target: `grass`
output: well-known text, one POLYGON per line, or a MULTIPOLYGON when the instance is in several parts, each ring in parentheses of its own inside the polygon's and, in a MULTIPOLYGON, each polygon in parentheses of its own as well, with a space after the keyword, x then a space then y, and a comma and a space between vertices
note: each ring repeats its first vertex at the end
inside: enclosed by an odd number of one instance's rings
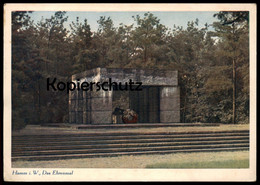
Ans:
POLYGON ((182 163, 157 163, 145 166, 147 167, 145 168, 249 168, 249 160, 247 159, 243 159, 245 160, 236 160, 218 161, 210 161, 200 162, 182 163))
POLYGON ((239 124, 235 125, 227 124, 222 124, 218 126, 213 126, 183 127, 168 127, 148 128, 122 128, 114 129, 116 128, 104 129, 87 129, 79 130, 74 128, 56 127, 42 127, 38 125, 34 126, 30 125, 27 125, 27 127, 19 131, 15 131, 11 134, 17 135, 15 134, 22 135, 27 134, 29 135, 40 134, 42 135, 62 133, 89 133, 104 132, 108 133, 119 132, 125 133, 123 132, 134 132, 138 133, 151 132, 181 132, 202 131, 216 131, 243 130, 249 130, 249 124, 239 124))
POLYGON ((90 158, 68 159, 59 160, 41 161, 12 161, 12 168, 77 168, 249 168, 249 151, 231 151, 227 152, 221 151, 223 152, 211 152, 177 153, 161 155, 129 155, 113 157, 90 158))

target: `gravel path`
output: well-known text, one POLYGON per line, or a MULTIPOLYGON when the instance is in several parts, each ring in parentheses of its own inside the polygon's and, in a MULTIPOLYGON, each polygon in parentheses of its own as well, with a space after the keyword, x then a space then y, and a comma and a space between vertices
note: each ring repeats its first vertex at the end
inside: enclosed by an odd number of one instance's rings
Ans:
POLYGON ((159 163, 183 163, 207 161, 217 161, 236 160, 240 160, 249 159, 249 151, 235 151, 233 152, 211 152, 189 153, 181 153, 162 155, 150 155, 128 156, 111 157, 101 158, 96 158, 74 159, 63 160, 49 161, 18 161, 12 162, 12 167, 15 168, 144 168, 148 165, 159 163))
POLYGON ((236 125, 228 124, 221 124, 220 126, 216 126, 188 127, 173 127, 151 128, 123 128, 117 129, 113 128, 107 129, 91 129, 81 130, 70 128, 49 127, 45 127, 37 125, 29 125, 25 128, 19 131, 15 131, 11 134, 14 135, 41 135, 66 134, 70 134, 91 133, 104 132, 108 133, 119 132, 125 133, 123 132, 142 132, 140 133, 147 132, 180 132, 201 131, 218 131, 239 130, 249 130, 249 124, 240 124, 236 125))

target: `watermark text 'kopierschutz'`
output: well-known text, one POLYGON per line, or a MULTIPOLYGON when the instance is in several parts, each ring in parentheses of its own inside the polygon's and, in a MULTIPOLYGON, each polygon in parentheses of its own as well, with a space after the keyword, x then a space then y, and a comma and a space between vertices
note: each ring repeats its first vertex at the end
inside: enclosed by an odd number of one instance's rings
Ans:
POLYGON ((100 91, 101 89, 104 91, 118 90, 123 91, 141 91, 142 89, 142 82, 135 82, 131 80, 130 78, 128 82, 121 83, 123 82, 113 82, 111 78, 110 77, 108 81, 100 82, 86 82, 86 81, 81 83, 79 79, 78 79, 76 83, 72 81, 68 82, 65 83, 65 82, 60 81, 56 83, 56 80, 58 79, 54 78, 51 82, 50 78, 47 78, 47 91, 51 91, 49 90, 51 89, 55 91, 60 90, 58 91, 62 91, 66 90, 68 94, 70 90, 71 91, 78 90, 87 91, 91 91, 95 90, 96 91, 100 91))

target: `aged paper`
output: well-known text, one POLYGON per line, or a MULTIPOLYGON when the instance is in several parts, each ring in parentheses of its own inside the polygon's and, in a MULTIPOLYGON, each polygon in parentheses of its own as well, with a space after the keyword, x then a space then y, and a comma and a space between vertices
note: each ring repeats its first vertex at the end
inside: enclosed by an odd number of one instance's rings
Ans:
MULTIPOLYGON (((3 169, 5 181, 255 181, 256 179, 256 4, 83 4, 5 4, 4 7, 4 96, 4 103, 3 148, 4 150, 3 155, 4 159, 3 169), (107 168, 104 163, 104 167, 88 168, 80 167, 70 168, 68 164, 67 167, 60 167, 50 166, 46 167, 38 166, 35 162, 33 167, 14 167, 12 159, 12 81, 12 13, 18 11, 49 12, 63 11, 72 12, 86 12, 99 14, 101 12, 108 16, 112 13, 125 13, 136 15, 138 11, 142 13, 149 12, 160 12, 160 14, 175 12, 182 12, 184 16, 188 12, 202 12, 239 11, 249 11, 249 35, 250 51, 249 55, 250 71, 249 81, 250 93, 249 136, 250 134, 249 145, 249 167, 247 168, 153 168, 149 169, 145 168, 107 168)), ((31 128, 32 132, 37 132, 37 129, 31 128)), ((32 161, 25 161, 25 166, 32 161)), ((166 89, 165 92, 166 94, 171 92, 166 89)), ((104 120, 98 119, 97 123, 104 120)), ((148 79, 146 83, 151 83, 148 79)), ((185 126, 182 131, 185 130, 185 126)), ((101 71, 99 74, 102 75, 101 71)))

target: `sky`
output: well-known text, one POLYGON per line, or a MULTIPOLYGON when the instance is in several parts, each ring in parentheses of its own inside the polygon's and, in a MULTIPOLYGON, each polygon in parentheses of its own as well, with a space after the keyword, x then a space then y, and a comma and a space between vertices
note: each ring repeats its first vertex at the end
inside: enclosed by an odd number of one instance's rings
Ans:
MULTIPOLYGON (((98 27, 98 23, 97 22, 101 16, 111 17, 115 27, 119 27, 119 24, 122 23, 126 25, 130 25, 134 23, 132 16, 140 15, 142 19, 147 11, 145 12, 127 11, 117 12, 90 12, 76 11, 66 12, 66 16, 68 16, 68 20, 64 27, 69 29, 69 25, 72 21, 76 22, 76 17, 79 17, 79 22, 83 22, 85 18, 90 26, 91 31, 97 31, 98 27)), ((198 11, 181 12, 173 11, 149 11, 152 13, 159 19, 160 19, 160 23, 171 29, 172 29, 174 25, 179 26, 186 28, 188 21, 195 21, 197 17, 199 20, 199 28, 204 27, 205 23, 211 24, 218 19, 213 17, 216 12, 210 11, 212 12, 198 11)), ((32 20, 36 23, 42 19, 50 18, 56 12, 52 11, 35 11, 30 15, 32 20)))

